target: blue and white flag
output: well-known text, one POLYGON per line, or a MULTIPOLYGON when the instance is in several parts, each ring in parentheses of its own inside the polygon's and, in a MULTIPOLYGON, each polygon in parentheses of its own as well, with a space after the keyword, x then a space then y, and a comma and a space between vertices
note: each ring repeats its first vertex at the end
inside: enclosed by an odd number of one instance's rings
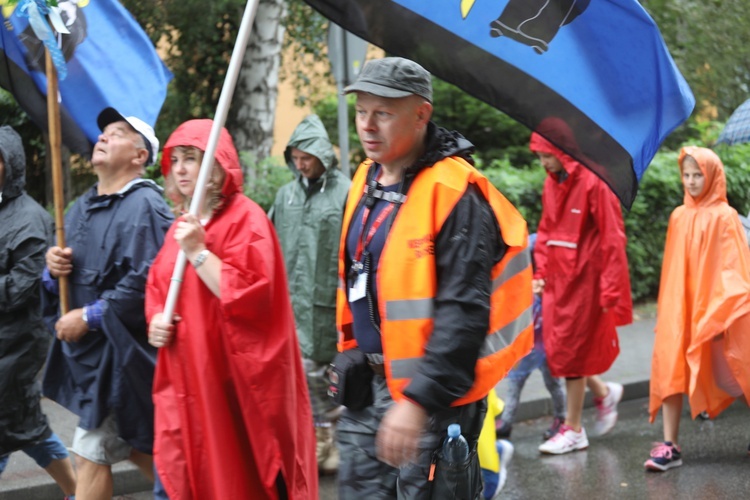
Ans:
POLYGON ((419 63, 436 76, 501 110, 531 129, 536 130, 598 174, 629 208, 636 194, 638 182, 662 142, 671 131, 687 119, 694 106, 694 97, 671 57, 655 23, 636 0, 305 0, 330 20, 393 55, 409 58, 419 63))
MULTIPOLYGON (((89 154, 100 132, 96 123, 96 116, 106 107, 113 106, 125 116, 136 116, 154 126, 166 96, 167 86, 172 76, 157 54, 151 41, 132 16, 117 0, 59 0, 56 10, 69 33, 56 35, 64 62, 59 55, 53 58, 56 65, 65 64, 59 81, 60 107, 63 142, 73 151, 82 154, 89 154)), ((47 130, 45 57, 43 41, 39 37, 40 32, 38 16, 33 15, 34 0, 22 0, 10 7, 5 0, 0 0, 2 7, 3 25, 0 29, 0 86, 12 93, 37 126, 47 130)))

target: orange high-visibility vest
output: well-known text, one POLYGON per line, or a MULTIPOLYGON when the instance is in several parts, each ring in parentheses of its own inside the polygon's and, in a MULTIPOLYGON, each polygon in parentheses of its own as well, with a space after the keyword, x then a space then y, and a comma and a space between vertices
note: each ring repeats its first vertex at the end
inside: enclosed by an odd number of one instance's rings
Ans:
MULTIPOLYGON (((454 402, 453 407, 482 399, 533 346, 532 273, 526 222, 511 203, 474 168, 461 158, 450 157, 442 160, 417 174, 393 222, 380 258, 377 277, 378 303, 381 320, 381 335, 387 383, 393 399, 399 402, 403 397, 403 391, 415 374, 433 330, 434 305, 437 289, 437 283, 434 243, 445 221, 470 184, 476 185, 491 205, 508 248, 502 260, 491 269, 492 291, 490 298, 490 326, 475 369, 475 383, 464 396, 454 402)), ((352 314, 349 306, 345 264, 346 234, 363 192, 371 162, 367 160, 360 167, 353 178, 343 222, 339 256, 339 288, 337 294, 337 325, 340 351, 356 347, 352 326, 352 314)))

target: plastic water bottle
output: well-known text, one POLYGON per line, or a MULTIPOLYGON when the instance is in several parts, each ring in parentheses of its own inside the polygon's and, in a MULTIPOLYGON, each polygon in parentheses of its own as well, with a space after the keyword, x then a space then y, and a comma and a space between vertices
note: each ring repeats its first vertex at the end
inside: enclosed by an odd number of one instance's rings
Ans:
POLYGON ((461 429, 460 424, 450 424, 447 429, 448 435, 443 444, 442 453, 444 461, 449 464, 462 464, 466 462, 469 456, 469 446, 467 441, 461 434, 461 429))

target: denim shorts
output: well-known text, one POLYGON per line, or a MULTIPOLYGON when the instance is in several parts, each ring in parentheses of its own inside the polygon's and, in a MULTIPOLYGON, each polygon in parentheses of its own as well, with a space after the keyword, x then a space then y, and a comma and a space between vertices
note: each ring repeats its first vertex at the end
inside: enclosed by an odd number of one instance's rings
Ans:
MULTIPOLYGON (((52 461, 63 459, 68 457, 68 453, 67 449, 58 436, 54 432, 51 436, 44 440, 21 449, 24 453, 30 457, 42 468, 48 467, 52 461)), ((3 472, 7 465, 10 454, 0 457, 0 475, 3 472)))
POLYGON ((102 465, 111 465, 128 459, 133 448, 119 436, 119 430, 116 422, 114 416, 110 414, 104 420, 100 426, 96 429, 86 430, 79 427, 76 428, 73 440, 72 451, 77 455, 92 462, 102 465))

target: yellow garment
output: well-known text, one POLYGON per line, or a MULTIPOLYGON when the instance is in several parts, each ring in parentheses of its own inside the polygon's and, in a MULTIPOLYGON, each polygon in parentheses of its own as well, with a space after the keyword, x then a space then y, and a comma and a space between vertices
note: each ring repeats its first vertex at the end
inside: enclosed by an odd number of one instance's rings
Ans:
POLYGON ((496 437, 495 420, 502 412, 504 408, 504 401, 497 396, 495 389, 493 389, 488 393, 487 400, 487 411, 479 438, 477 448, 480 466, 483 469, 489 470, 496 473, 499 472, 500 462, 500 458, 496 446, 496 437))

